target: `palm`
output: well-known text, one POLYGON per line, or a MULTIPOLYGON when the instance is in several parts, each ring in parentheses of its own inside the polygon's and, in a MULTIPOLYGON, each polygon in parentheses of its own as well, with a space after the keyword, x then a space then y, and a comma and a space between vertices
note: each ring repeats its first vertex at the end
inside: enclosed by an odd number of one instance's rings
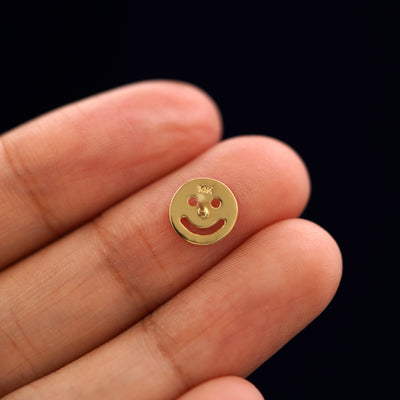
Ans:
POLYGON ((238 138, 217 144, 220 132, 220 121, 216 108, 206 96, 190 86, 175 83, 154 82, 130 86, 67 107, 24 125, 2 137, 0 151, 0 279, 0 393, 14 399, 37 398, 44 399, 95 398, 174 399, 201 382, 226 375, 246 376, 320 313, 333 295, 340 277, 340 254, 329 234, 313 224, 296 218, 305 206, 309 192, 308 176, 302 163, 293 151, 278 141, 259 137, 238 138), (210 176, 227 184, 237 196, 239 207, 238 223, 228 237, 211 246, 196 246, 185 242, 173 231, 168 220, 168 206, 173 193, 185 181, 201 176, 210 176))

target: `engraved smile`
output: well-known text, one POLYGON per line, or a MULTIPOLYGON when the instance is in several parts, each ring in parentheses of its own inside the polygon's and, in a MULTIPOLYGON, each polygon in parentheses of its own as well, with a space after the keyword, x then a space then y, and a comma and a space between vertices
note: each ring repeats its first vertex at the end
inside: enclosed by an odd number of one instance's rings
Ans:
POLYGON ((225 221, 226 220, 222 219, 219 220, 209 227, 201 227, 197 226, 190 221, 187 217, 182 217, 180 221, 185 228, 189 230, 191 232, 195 234, 202 235, 210 235, 216 232, 220 229, 225 225, 225 221))

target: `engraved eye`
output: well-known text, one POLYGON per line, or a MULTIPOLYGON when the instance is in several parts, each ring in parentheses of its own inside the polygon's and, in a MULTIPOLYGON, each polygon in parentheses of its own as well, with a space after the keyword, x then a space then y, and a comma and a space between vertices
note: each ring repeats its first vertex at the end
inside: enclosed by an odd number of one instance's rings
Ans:
POLYGON ((189 206, 192 206, 193 207, 197 205, 197 198, 194 196, 193 196, 189 198, 188 201, 189 206))
POLYGON ((217 208, 219 208, 221 204, 221 200, 217 198, 214 198, 211 202, 212 207, 217 208))

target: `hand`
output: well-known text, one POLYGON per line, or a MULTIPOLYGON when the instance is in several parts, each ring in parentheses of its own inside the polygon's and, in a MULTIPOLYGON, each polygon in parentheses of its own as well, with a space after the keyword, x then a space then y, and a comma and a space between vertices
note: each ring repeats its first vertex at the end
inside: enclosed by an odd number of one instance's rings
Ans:
POLYGON ((10 394, 4 399, 108 399, 163 400, 181 398, 186 400, 223 398, 252 400, 262 398, 254 387, 242 379, 261 364, 320 313, 334 295, 341 275, 341 256, 335 242, 324 230, 312 223, 297 218, 305 207, 310 191, 309 178, 303 163, 293 150, 276 140, 264 137, 240 137, 218 143, 221 131, 220 117, 215 105, 204 93, 187 84, 167 82, 146 82, 123 87, 62 108, 21 126, 1 137, 0 152, 0 396, 10 394), (233 231, 218 243, 207 246, 190 245, 174 232, 168 218, 169 203, 178 186, 196 177, 210 177, 228 184, 238 200, 239 216, 233 231))

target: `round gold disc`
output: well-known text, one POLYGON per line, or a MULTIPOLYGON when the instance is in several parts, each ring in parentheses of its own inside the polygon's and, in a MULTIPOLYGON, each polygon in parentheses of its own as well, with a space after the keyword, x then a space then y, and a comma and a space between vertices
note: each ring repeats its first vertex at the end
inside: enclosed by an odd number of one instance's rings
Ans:
POLYGON ((201 245, 206 245, 214 243, 225 237, 232 229, 236 222, 238 213, 238 208, 236 199, 231 190, 224 183, 208 178, 197 178, 187 182, 180 187, 173 197, 170 204, 169 215, 171 223, 176 232, 186 240, 191 243, 201 245))

